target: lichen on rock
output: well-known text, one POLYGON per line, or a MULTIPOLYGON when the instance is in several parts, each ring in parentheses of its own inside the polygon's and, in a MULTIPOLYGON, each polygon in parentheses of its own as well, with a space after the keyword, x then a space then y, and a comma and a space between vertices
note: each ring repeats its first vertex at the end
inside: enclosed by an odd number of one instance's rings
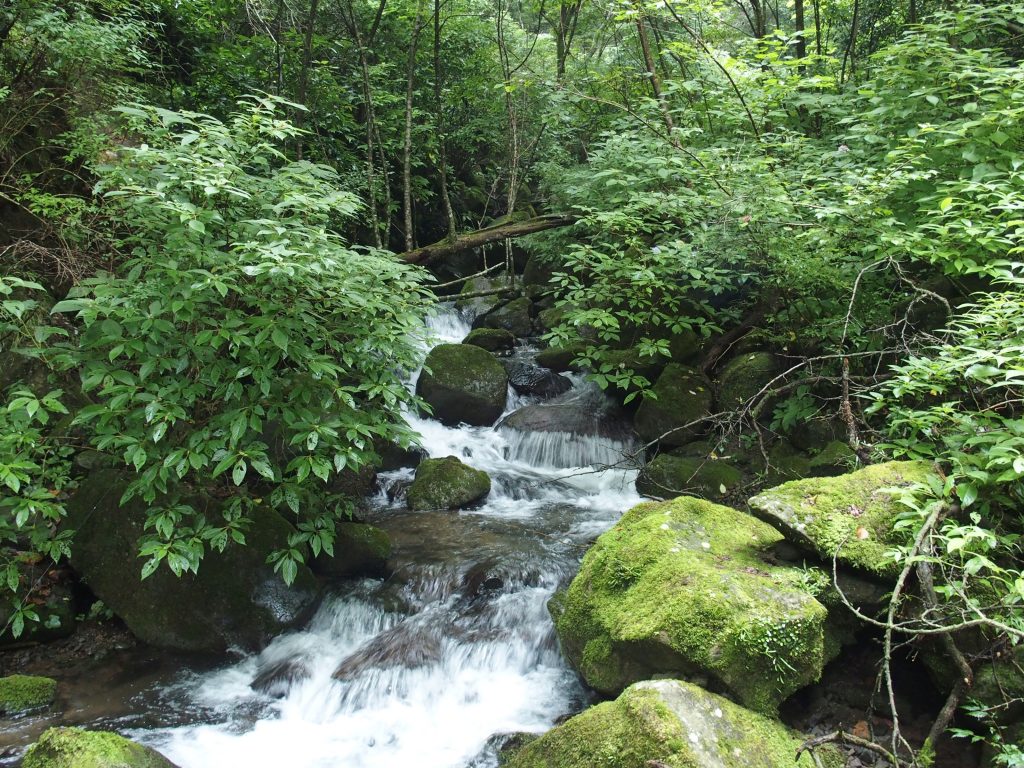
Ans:
POLYGON ((490 478, 484 471, 475 469, 463 463, 456 456, 449 456, 444 458, 426 459, 417 468, 414 480, 407 492, 407 501, 410 508, 417 511, 444 509, 459 509, 481 500, 489 494, 491 486, 490 478))

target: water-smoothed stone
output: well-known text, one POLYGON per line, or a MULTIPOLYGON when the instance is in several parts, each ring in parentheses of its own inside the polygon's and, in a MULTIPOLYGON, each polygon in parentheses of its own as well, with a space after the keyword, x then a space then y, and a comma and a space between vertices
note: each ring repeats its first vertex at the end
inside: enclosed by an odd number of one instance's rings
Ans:
MULTIPOLYGON (((595 705, 517 750, 506 764, 511 768, 593 768, 598 765, 619 768, 650 768, 655 765, 673 768, 815 768, 815 760, 808 754, 795 757, 805 738, 778 722, 686 682, 675 680, 651 680, 631 685, 616 700, 595 705)), ((817 752, 821 768, 842 768, 846 759, 831 746, 817 752)))
POLYGON ((578 343, 563 347, 550 347, 539 352, 536 357, 537 364, 543 367, 559 373, 567 372, 579 369, 574 364, 574 360, 586 350, 586 344, 578 343))
POLYGON ((337 525, 336 529, 333 555, 322 552, 313 561, 313 570, 321 575, 338 578, 345 577, 382 577, 388 574, 387 562, 392 549, 390 540, 386 532, 374 526, 362 523, 348 522, 337 525))
POLYGON ((760 712, 774 713, 781 701, 819 678, 826 659, 825 642, 826 609, 806 590, 800 569, 770 564, 765 557, 782 537, 771 527, 742 512, 699 499, 684 497, 669 502, 641 504, 631 510, 609 531, 602 535, 585 557, 579 573, 562 599, 551 605, 564 652, 589 685, 606 695, 616 695, 633 682, 657 676, 671 676, 703 683, 760 712))
POLYGON ((23 762, 23 768, 177 768, 172 763, 153 749, 131 741, 115 733, 61 727, 49 729, 43 733, 38 742, 29 748, 23 762))
POLYGON ((0 679, 0 715, 9 716, 41 708, 49 705, 55 700, 57 685, 55 680, 45 677, 22 675, 10 675, 0 679))
POLYGON ((572 387, 572 383, 567 377, 535 364, 522 360, 508 360, 503 362, 509 375, 510 383, 514 390, 520 394, 548 398, 554 397, 569 391, 572 387))
POLYGON ((702 425, 693 423, 710 414, 713 398, 710 381, 698 371, 672 362, 663 371, 652 388, 654 397, 645 397, 634 418, 635 429, 642 438, 648 441, 659 439, 661 444, 668 447, 681 446, 691 441, 705 429, 702 425))
POLYGON ((531 300, 525 297, 520 297, 490 311, 475 321, 474 326, 480 328, 488 328, 504 330, 519 338, 525 337, 532 334, 533 324, 531 313, 531 300))
MULTIPOLYGON (((187 651, 222 652, 233 646, 249 649, 261 647, 274 636, 305 621, 316 607, 320 590, 310 569, 299 565, 294 582, 289 587, 265 560, 272 551, 286 548, 295 529, 276 511, 258 506, 251 513, 252 524, 246 532, 246 546, 230 544, 223 553, 208 550, 196 574, 175 575, 164 565, 144 580, 139 580, 143 560, 136 556, 146 517, 146 505, 137 498, 121 506, 118 502, 130 478, 115 470, 100 470, 84 480, 68 505, 69 525, 76 533, 71 563, 99 599, 121 618, 136 637, 154 646, 187 651)), ((217 517, 220 513, 212 503, 207 516, 217 517)))
POLYGON ((410 508, 414 511, 464 508, 484 499, 490 493, 491 481, 486 472, 475 469, 463 463, 455 455, 449 457, 423 460, 417 469, 415 478, 407 493, 407 501, 410 508))
POLYGON ((852 473, 830 478, 813 478, 789 482, 751 498, 748 505, 757 516, 774 526, 790 541, 827 562, 835 557, 838 562, 881 577, 894 577, 903 567, 887 554, 902 540, 892 529, 897 516, 904 508, 897 501, 892 490, 925 481, 933 469, 929 462, 890 462, 870 466, 852 473))
POLYGON ((495 293, 484 296, 470 296, 474 294, 490 291, 497 291, 507 286, 507 279, 503 276, 495 277, 479 276, 466 281, 455 302, 457 308, 471 313, 474 317, 478 317, 498 307, 508 299, 507 294, 495 293))
POLYGON ((463 423, 479 426, 491 425, 503 412, 507 398, 508 376, 503 366, 492 354, 476 346, 464 344, 441 344, 432 349, 425 360, 424 367, 417 384, 417 393, 432 407, 434 416, 444 424, 454 426, 463 423))
POLYGON ((528 405, 516 410, 497 425, 525 432, 552 432, 599 436, 621 441, 628 440, 632 434, 625 415, 618 406, 596 388, 569 392, 544 403, 528 405))
POLYGON ((463 339, 462 343, 477 346, 490 352, 508 351, 512 349, 515 344, 515 337, 510 331, 499 328, 480 327, 474 329, 463 339))
MULTIPOLYGON (((779 365, 775 355, 769 352, 753 351, 741 355, 728 362, 720 371, 718 377, 718 403, 720 408, 732 410, 743 406, 762 390, 779 372, 779 365)), ((770 416, 771 408, 766 408, 763 412, 770 416)))
POLYGON ((685 492, 710 499, 721 499, 733 492, 743 481, 743 474, 736 466, 724 460, 659 454, 642 469, 636 483, 637 491, 642 495, 655 498, 672 498, 685 492))

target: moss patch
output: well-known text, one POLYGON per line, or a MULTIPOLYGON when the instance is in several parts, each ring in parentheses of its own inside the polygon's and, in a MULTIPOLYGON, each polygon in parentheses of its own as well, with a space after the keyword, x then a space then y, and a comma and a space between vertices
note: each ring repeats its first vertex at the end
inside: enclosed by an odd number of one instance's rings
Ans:
POLYGON ((826 561, 836 556, 840 562, 879 576, 890 577, 898 574, 900 567, 887 553, 900 541, 893 531, 894 520, 902 508, 887 489, 924 481, 933 468, 926 462, 890 462, 867 467, 856 472, 832 478, 817 478, 793 481, 766 491, 749 500, 750 507, 758 516, 777 528, 791 541, 826 561))
POLYGON ((567 591, 556 625, 566 654, 592 688, 614 696, 631 683, 657 675, 707 679, 747 707, 772 714, 783 699, 819 678, 824 659, 825 608, 804 589, 799 570, 767 564, 762 555, 782 538, 774 529, 743 513, 699 499, 680 498, 670 502, 643 504, 627 512, 613 529, 601 536, 585 557, 580 572, 567 591))
POLYGON ((503 413, 507 396, 508 376, 505 369, 493 355, 477 346, 466 344, 441 344, 432 349, 427 357, 417 385, 417 394, 432 406, 435 417, 451 427, 463 422, 484 427, 491 424, 503 413))
POLYGON ((640 494, 656 498, 674 497, 682 493, 691 493, 707 498, 719 499, 730 494, 743 480, 741 471, 726 461, 660 454, 643 469, 636 483, 637 490, 640 494))
POLYGON ((531 335, 533 325, 531 314, 532 301, 524 296, 513 300, 487 313, 480 321, 480 325, 487 328, 502 329, 520 338, 531 335))
POLYGON ((676 430, 660 440, 663 445, 672 447, 681 446, 691 441, 703 430, 700 426, 684 427, 694 421, 709 414, 712 406, 712 392, 709 380, 699 372, 675 363, 666 366, 652 388, 654 397, 646 397, 636 413, 634 424, 638 433, 644 440, 655 440, 671 430, 676 430))
MULTIPOLYGON (((652 760, 676 768, 814 768, 813 758, 805 754, 796 762, 794 756, 803 739, 783 725, 690 684, 674 680, 640 682, 626 690, 617 700, 592 707, 519 750, 508 764, 512 768, 646 768, 652 760)), ((828 768, 840 768, 845 762, 834 749, 819 751, 822 764, 828 768)))
POLYGON ((23 768, 175 768, 174 764, 152 749, 136 743, 110 732, 88 731, 77 728, 52 728, 43 733, 38 742, 29 748, 23 762, 23 768))
POLYGON ((0 679, 0 714, 12 715, 43 707, 52 703, 55 697, 57 685, 55 680, 44 677, 20 675, 11 675, 0 679))
POLYGON ((577 356, 586 350, 586 345, 581 343, 564 347, 551 347, 538 353, 535 359, 538 365, 556 372, 566 372, 574 369, 573 362, 577 356))
MULTIPOLYGON (((736 409, 745 403, 762 389, 779 371, 778 362, 773 354, 766 352, 750 352, 731 360, 721 371, 718 378, 719 406, 723 409, 736 409)), ((772 409, 766 408, 764 412, 770 414, 772 409)))
POLYGON ((478 328, 471 331, 465 338, 462 343, 479 347, 491 352, 511 350, 515 343, 515 338, 510 331, 499 328, 478 328))
POLYGON ((410 508, 417 511, 462 508, 480 500, 489 494, 491 486, 490 477, 484 472, 468 466, 453 455, 445 458, 425 460, 418 466, 414 480, 407 493, 407 500, 410 508))

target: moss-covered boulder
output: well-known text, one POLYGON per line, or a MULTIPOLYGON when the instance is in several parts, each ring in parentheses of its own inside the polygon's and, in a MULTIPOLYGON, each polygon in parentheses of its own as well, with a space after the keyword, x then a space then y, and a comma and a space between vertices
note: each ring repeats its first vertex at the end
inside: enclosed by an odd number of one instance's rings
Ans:
POLYGON ((425 360, 424 367, 417 384, 417 394, 432 406, 434 417, 451 427, 463 422, 472 425, 483 426, 492 425, 504 410, 507 397, 508 377, 504 367, 493 355, 477 346, 465 344, 441 344, 432 349, 425 360))
POLYGON ((56 694, 57 684, 55 680, 45 677, 21 675, 12 675, 0 678, 0 715, 8 716, 13 715, 47 706, 53 702, 56 694))
POLYGON ((131 741, 115 733, 61 727, 49 729, 43 733, 38 742, 31 746, 24 757, 23 768, 177 768, 172 763, 153 749, 131 741))
POLYGON ((644 377, 651 383, 656 381, 669 361, 666 357, 659 355, 643 355, 637 347, 630 347, 625 349, 608 350, 603 356, 603 360, 618 369, 631 369, 636 374, 644 377))
MULTIPOLYGON (((814 768, 815 762, 808 753, 794 759, 804 739, 780 723, 744 708, 691 684, 676 680, 655 680, 637 683, 626 690, 616 699, 590 708, 521 748, 507 764, 511 768, 649 768, 654 765, 679 768, 814 768)), ((846 762, 833 747, 817 751, 822 768, 841 768, 846 762)))
POLYGON ((654 498, 671 498, 684 493, 694 494, 709 499, 722 499, 743 483, 743 476, 740 470, 728 461, 667 454, 658 455, 642 469, 636 483, 638 494, 654 498))
POLYGON ((515 336, 507 330, 499 328, 480 327, 472 330, 463 340, 463 344, 477 346, 490 352, 508 351, 512 349, 515 344, 515 336))
POLYGON ((550 347, 539 352, 536 357, 537 364, 555 372, 562 373, 579 369, 574 363, 575 358, 586 350, 586 345, 582 343, 561 347, 550 347))
POLYGON ((838 562, 881 577, 891 577, 897 575, 901 566, 887 554, 901 540, 894 534, 893 525, 902 507, 895 499, 891 489, 924 481, 933 468, 929 462, 891 462, 870 466, 852 473, 830 478, 815 478, 793 481, 768 490, 750 499, 749 506, 757 516, 774 526, 790 541, 827 562, 836 557, 838 562))
POLYGON ((507 286, 507 279, 503 276, 493 277, 481 276, 466 280, 455 302, 457 308, 470 312, 472 316, 478 317, 496 308, 506 301, 508 297, 508 293, 495 293, 483 296, 472 295, 492 291, 497 291, 507 286))
MULTIPOLYGON (((729 362, 720 370, 718 377, 718 404, 721 409, 736 409, 744 405, 772 380, 779 372, 779 365, 775 356, 769 352, 755 351, 740 355, 729 362)), ((770 416, 770 408, 763 412, 770 416)))
POLYGON ((480 501, 490 493, 491 481, 486 472, 475 469, 463 463, 455 455, 444 458, 426 459, 417 468, 414 480, 407 491, 407 501, 410 508, 416 511, 446 509, 459 509, 480 501))
POLYGON ((668 502, 642 504, 627 512, 613 528, 600 537, 584 558, 580 572, 562 599, 551 605, 563 650, 588 684, 604 694, 615 695, 634 682, 660 675, 703 682, 754 710, 771 713, 791 694, 818 679, 826 659, 824 645, 826 609, 805 590, 799 570, 769 564, 764 556, 782 538, 773 528, 741 512, 695 498, 684 497, 668 502))
POLYGON ((856 454, 847 443, 836 440, 828 443, 812 455, 809 462, 810 474, 814 476, 834 476, 848 472, 856 468, 858 459, 856 454))
POLYGON ((700 354, 704 340, 696 331, 684 329, 669 338, 669 353, 672 361, 683 364, 692 364, 700 354))
POLYGON ((667 366, 657 379, 652 389, 654 397, 645 397, 635 415, 634 424, 637 432, 645 441, 660 439, 662 445, 668 447, 683 446, 705 429, 700 425, 687 426, 710 413, 713 399, 710 381, 698 371, 672 362, 667 366))
POLYGON ((500 329, 507 331, 517 337, 525 337, 531 335, 533 327, 533 323, 531 315, 531 300, 525 297, 520 297, 492 310, 477 320, 477 327, 500 329))
POLYGON ((374 526, 362 523, 350 522, 337 525, 333 556, 322 551, 313 561, 313 569, 319 574, 330 577, 377 577, 387 575, 387 561, 390 556, 392 547, 390 539, 386 532, 374 526))
MULTIPOLYGON (((146 505, 137 499, 120 506, 119 500, 129 478, 115 470, 102 470, 92 473, 80 486, 68 505, 69 527, 77 531, 71 562, 88 586, 142 641, 158 647, 189 651, 222 652, 233 646, 249 649, 259 648, 276 635, 305 621, 315 608, 320 590, 310 569, 300 565, 292 586, 287 586, 266 561, 269 552, 285 548, 295 530, 278 512, 262 506, 253 510, 245 546, 230 544, 223 553, 208 550, 196 574, 175 575, 164 565, 143 581, 139 577, 144 560, 136 556, 146 517, 146 505)), ((216 504, 210 502, 207 515, 214 518, 221 513, 216 504)))

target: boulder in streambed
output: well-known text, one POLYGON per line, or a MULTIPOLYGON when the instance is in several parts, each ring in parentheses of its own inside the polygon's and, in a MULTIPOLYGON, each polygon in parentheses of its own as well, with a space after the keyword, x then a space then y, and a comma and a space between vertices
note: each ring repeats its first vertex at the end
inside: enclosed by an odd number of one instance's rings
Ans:
POLYGON ((59 727, 49 729, 43 733, 39 740, 28 749, 22 764, 24 768, 177 768, 172 763, 153 749, 131 741, 115 733, 99 731, 89 731, 78 728, 59 727))
POLYGON ((535 364, 522 360, 506 360, 504 364, 509 375, 510 384, 516 392, 522 395, 530 395, 546 398, 555 397, 569 391, 572 387, 572 383, 567 377, 535 364))
POLYGON ((933 469, 929 461, 881 463, 838 477, 796 480, 765 491, 749 500, 749 505, 754 514, 778 529, 788 540, 826 562, 836 558, 839 563, 881 577, 896 577, 902 566, 887 554, 901 541, 893 529, 897 516, 904 508, 896 499, 894 490, 925 481, 933 469))
POLYGON ((632 435, 625 415, 615 402, 595 387, 571 391, 544 403, 528 405, 518 409, 501 421, 498 426, 526 432, 552 432, 599 436, 620 441, 629 440, 632 435))
POLYGON ((782 538, 773 528, 742 512, 695 498, 683 497, 665 503, 644 503, 627 512, 613 528, 601 536, 585 556, 579 573, 564 595, 551 603, 564 653, 590 686, 607 695, 616 695, 633 682, 657 676, 670 676, 691 680, 723 692, 748 708, 773 715, 780 703, 801 688, 818 680, 825 662, 826 609, 808 592, 799 569, 770 564, 765 556, 782 538))
MULTIPOLYGON (((299 565, 294 583, 288 587, 265 560, 271 551, 285 548, 295 530, 280 514, 266 507, 254 508, 245 546, 230 544, 222 553, 207 551, 197 573, 177 577, 164 565, 143 581, 140 577, 143 560, 136 556, 146 517, 146 506, 140 499, 118 504, 129 478, 115 470, 99 470, 83 481, 68 505, 69 526, 76 531, 71 564, 96 595, 122 620, 136 637, 156 647, 188 651, 222 652, 233 646, 249 649, 259 648, 276 635, 303 622, 315 608, 320 593, 311 570, 299 565)), ((210 508, 210 516, 220 513, 210 508)))
MULTIPOLYGON (((730 410, 740 408, 761 391, 779 372, 779 364, 774 354, 763 351, 753 351, 741 355, 728 362, 720 371, 718 377, 718 402, 721 409, 730 410)), ((761 411, 767 415, 771 414, 770 408, 761 411)))
POLYGON ((512 349, 515 344, 515 336, 505 329, 481 327, 474 329, 463 339, 462 343, 479 347, 490 352, 508 351, 512 349))
POLYGON ((444 458, 428 459, 421 462, 416 471, 415 478, 407 491, 407 500, 410 510, 421 511, 444 509, 459 509, 480 501, 490 493, 491 481, 486 473, 468 466, 452 455, 444 458))
POLYGON ((492 354, 476 346, 465 344, 441 344, 432 349, 425 360, 424 367, 417 384, 417 394, 432 407, 434 416, 444 424, 454 426, 464 422, 471 425, 486 426, 494 423, 504 410, 507 397, 508 376, 503 366, 492 354))
MULTIPOLYGON (((613 766, 617 768, 649 768, 654 765, 674 768, 815 768, 815 760, 806 753, 794 759, 804 739, 780 723, 686 682, 675 680, 650 680, 632 685, 615 700, 593 706, 517 750, 506 764, 510 768, 592 768, 596 766, 613 766)), ((816 750, 821 768, 842 768, 846 760, 832 747, 816 750)))
POLYGON ((474 325, 478 328, 502 329, 519 338, 531 335, 533 327, 531 312, 532 302, 524 296, 513 300, 492 310, 475 321, 474 325))
POLYGON ((374 526, 363 523, 347 522, 336 526, 333 556, 323 551, 313 560, 312 567, 315 572, 321 575, 334 578, 357 577, 380 577, 388 575, 387 560, 391 553, 391 542, 386 532, 374 526))
POLYGON ((23 675, 10 675, 0 679, 0 715, 8 717, 48 706, 55 700, 57 684, 52 678, 23 675))
POLYGON ((508 294, 498 292, 507 286, 507 280, 504 276, 495 277, 479 276, 470 279, 465 282, 459 295, 456 299, 455 304, 458 309, 469 311, 474 316, 479 316, 496 308, 506 301, 508 294), (487 295, 479 296, 474 294, 492 292, 487 295))
POLYGON ((695 435, 705 431, 703 425, 693 423, 710 414, 713 398, 710 381, 697 370, 673 363, 665 367, 652 388, 653 396, 644 398, 634 418, 635 429, 645 441, 659 439, 662 446, 671 447, 682 446, 694 439, 695 435))
POLYGON ((550 347, 539 352, 536 357, 537 364, 556 372, 566 372, 577 369, 573 361, 581 354, 585 352, 587 345, 582 342, 564 347, 550 347))
POLYGON ((667 454, 659 454, 642 469, 636 483, 637 492, 642 495, 655 498, 672 498, 685 492, 711 499, 720 499, 727 496, 743 483, 743 474, 735 465, 724 460, 667 454))

